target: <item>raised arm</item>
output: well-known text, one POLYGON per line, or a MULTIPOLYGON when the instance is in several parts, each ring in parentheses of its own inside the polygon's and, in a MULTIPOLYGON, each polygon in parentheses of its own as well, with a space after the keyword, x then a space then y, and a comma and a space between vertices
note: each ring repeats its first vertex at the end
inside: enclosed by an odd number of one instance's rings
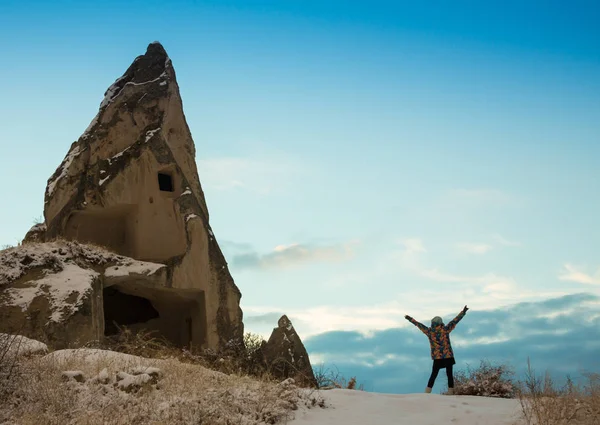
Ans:
POLYGON ((468 310, 468 306, 465 306, 463 310, 451 321, 445 327, 448 332, 451 332, 465 315, 468 310))
POLYGON ((405 318, 406 319, 421 330, 424 334, 428 335, 429 333, 429 328, 421 323, 417 321, 410 316, 406 315, 405 318))

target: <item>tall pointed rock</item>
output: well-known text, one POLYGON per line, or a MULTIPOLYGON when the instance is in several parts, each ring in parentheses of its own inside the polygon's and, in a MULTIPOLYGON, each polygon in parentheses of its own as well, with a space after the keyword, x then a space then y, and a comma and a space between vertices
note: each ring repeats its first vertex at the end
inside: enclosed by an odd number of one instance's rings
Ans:
POLYGON ((218 348, 230 340, 241 340, 243 335, 242 313, 239 305, 241 294, 230 274, 225 260, 209 224, 209 216, 195 161, 195 146, 186 121, 175 73, 172 63, 162 45, 156 42, 149 45, 145 54, 136 58, 127 71, 108 88, 97 115, 79 140, 73 143, 64 160, 50 178, 46 189, 44 213, 48 239, 57 237, 105 246, 119 254, 141 260, 165 264, 168 268, 168 282, 162 287, 150 288, 127 278, 115 289, 127 294, 141 294, 157 305, 167 299, 160 294, 176 295, 193 307, 190 316, 162 326, 181 327, 181 341, 204 347, 218 348))

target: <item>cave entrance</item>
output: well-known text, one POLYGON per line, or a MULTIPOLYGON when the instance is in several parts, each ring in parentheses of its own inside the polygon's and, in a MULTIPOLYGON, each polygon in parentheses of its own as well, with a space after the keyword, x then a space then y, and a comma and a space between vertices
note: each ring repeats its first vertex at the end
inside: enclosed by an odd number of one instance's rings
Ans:
POLYGON ((136 255, 134 243, 137 214, 137 209, 135 205, 121 205, 108 208, 89 209, 73 213, 69 218, 65 227, 65 239, 74 240, 85 243, 91 243, 108 248, 113 251, 119 254, 131 257, 135 257, 136 255))
POLYGON ((156 289, 140 284, 121 283, 106 287, 103 291, 103 299, 105 336, 115 335, 120 327, 124 326, 133 332, 143 331, 151 332, 153 337, 163 337, 176 346, 183 347, 202 347, 206 342, 206 309, 204 292, 195 290, 156 289))
POLYGON ((104 309, 105 336, 114 335, 118 333, 118 328, 123 326, 132 327, 160 317, 159 313, 148 299, 141 297, 124 293, 113 287, 108 287, 103 290, 104 309))

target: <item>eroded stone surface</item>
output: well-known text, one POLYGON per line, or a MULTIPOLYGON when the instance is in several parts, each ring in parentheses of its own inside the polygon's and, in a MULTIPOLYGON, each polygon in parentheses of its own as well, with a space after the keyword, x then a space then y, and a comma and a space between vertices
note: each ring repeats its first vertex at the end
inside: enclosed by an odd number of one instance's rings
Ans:
MULTIPOLYGON (((96 116, 81 137, 71 145, 65 158, 48 181, 45 195, 44 226, 29 232, 25 242, 49 241, 61 238, 104 247, 119 256, 165 267, 160 273, 152 273, 141 264, 112 264, 80 269, 89 275, 83 281, 95 280, 96 290, 73 296, 78 310, 86 312, 82 315, 70 314, 81 318, 83 328, 94 322, 120 323, 133 328, 150 328, 165 334, 177 345, 218 349, 231 340, 241 341, 243 336, 242 312, 239 306, 241 295, 230 274, 224 257, 209 224, 209 217, 195 162, 195 147, 185 117, 175 73, 170 59, 160 43, 151 43, 144 55, 137 57, 125 73, 108 88, 96 116), (139 305, 141 322, 135 322, 135 315, 113 305, 139 305), (99 308, 91 308, 94 303, 100 302, 99 308)), ((46 268, 9 279, 4 292, 10 295, 18 285, 31 286, 32 282, 51 277, 55 282, 39 284, 37 289, 68 285, 66 278, 46 268)), ((46 304, 52 304, 53 297, 35 297, 41 311, 47 311, 46 304)), ((85 340, 101 332, 97 329, 80 336, 85 340)), ((78 264, 67 264, 73 273, 78 264)), ((55 308, 50 314, 59 315, 55 308)))
POLYGON ((104 316, 103 293, 105 286, 118 283, 118 277, 112 276, 107 272, 116 268, 125 271, 136 270, 135 278, 138 284, 166 286, 167 270, 165 265, 139 261, 112 253, 101 248, 79 243, 59 240, 45 243, 26 243, 18 247, 0 251, 0 332, 19 334, 45 342, 55 348, 84 345, 89 342, 101 340, 104 334, 104 316))
POLYGON ((281 379, 293 378, 301 384, 316 387, 317 385, 307 351, 288 317, 284 315, 278 320, 278 327, 274 329, 268 341, 263 347, 263 351, 268 364, 273 375, 281 379))

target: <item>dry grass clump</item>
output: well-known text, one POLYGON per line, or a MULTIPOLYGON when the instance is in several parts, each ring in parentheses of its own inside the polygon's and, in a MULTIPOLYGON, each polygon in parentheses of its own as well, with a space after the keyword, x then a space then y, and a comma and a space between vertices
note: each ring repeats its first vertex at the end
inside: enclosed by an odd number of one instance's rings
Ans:
POLYGON ((527 425, 600 425, 600 374, 586 374, 587 381, 586 385, 575 385, 572 380, 568 378, 566 384, 558 388, 547 372, 543 378, 537 375, 528 361, 528 370, 520 392, 519 397, 522 412, 527 425))
POLYGON ((19 370, 17 360, 17 356, 14 349, 19 342, 16 338, 16 336, 5 334, 0 334, 0 404, 4 404, 16 387, 16 386, 20 379, 19 374, 19 370))
MULTIPOLYGON (((176 358, 183 362, 201 365, 208 368, 228 374, 236 374, 242 376, 251 376, 263 380, 280 381, 273 372, 273 368, 277 368, 286 359, 277 359, 269 364, 266 359, 263 350, 266 342, 259 334, 246 333, 242 341, 229 341, 221 350, 217 351, 210 349, 183 349, 173 346, 169 341, 162 337, 154 337, 155 333, 151 331, 140 330, 133 332, 125 327, 119 327, 119 334, 107 337, 101 345, 87 345, 96 348, 103 348, 143 357, 164 359, 169 358, 176 358)), ((314 381, 296 369, 296 365, 286 363, 291 370, 296 370, 297 374, 290 374, 298 387, 314 388, 314 381)), ((356 385, 356 379, 352 378, 348 384, 351 388, 356 385)))
POLYGON ((154 331, 138 330, 134 332, 126 327, 119 327, 119 333, 105 338, 103 344, 88 344, 89 348, 102 348, 142 357, 162 359, 175 358, 185 363, 196 364, 217 371, 228 374, 247 375, 267 380, 272 378, 262 352, 263 338, 258 334, 246 333, 242 342, 231 341, 220 351, 209 349, 183 349, 175 346, 164 337, 156 336, 154 331))
POLYGON ((339 371, 335 365, 330 368, 325 366, 323 363, 313 370, 314 374, 319 389, 332 389, 336 388, 341 389, 347 389, 364 391, 364 384, 357 384, 357 378, 353 377, 346 379, 339 371))
POLYGON ((291 379, 278 383, 253 379, 247 376, 228 375, 174 359, 151 359, 97 349, 79 349, 75 350, 61 350, 39 358, 27 360, 22 366, 24 376, 15 392, 0 407, 0 423, 17 424, 179 424, 244 425, 283 423, 300 407, 323 406, 323 401, 317 392, 308 392, 297 387, 291 379), (122 385, 128 380, 137 384, 130 386, 122 385), (145 370, 152 379, 136 379, 145 376, 145 370))
POLYGON ((513 370, 506 364, 493 364, 486 360, 482 360, 478 368, 472 369, 468 365, 466 370, 461 370, 454 373, 454 395, 460 395, 479 396, 501 398, 512 398, 516 397, 517 387, 513 380, 514 374, 513 370))

